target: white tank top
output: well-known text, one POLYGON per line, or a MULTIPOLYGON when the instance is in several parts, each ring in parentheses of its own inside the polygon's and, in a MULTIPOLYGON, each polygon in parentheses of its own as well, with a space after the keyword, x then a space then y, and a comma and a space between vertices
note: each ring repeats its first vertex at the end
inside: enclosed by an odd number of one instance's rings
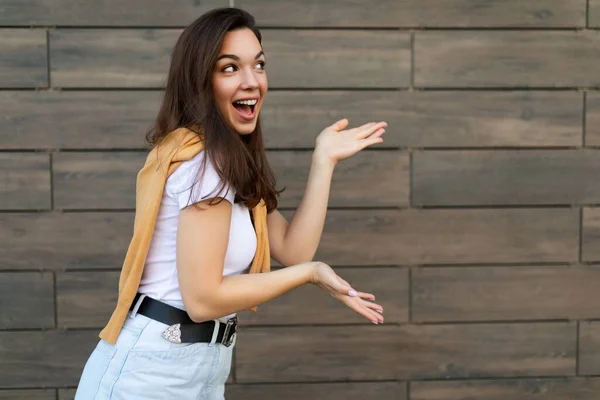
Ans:
MULTIPOLYGON (((221 185, 220 179, 212 163, 208 161, 202 176, 198 180, 198 175, 206 152, 202 151, 192 159, 182 163, 167 180, 158 215, 152 240, 138 291, 158 300, 182 302, 178 281, 176 251, 178 222, 180 210, 198 201, 215 196, 221 185)), ((234 204, 235 191, 226 185, 220 195, 232 204, 232 212, 228 245, 224 262, 223 276, 246 273, 254 257, 257 245, 256 235, 251 221, 248 208, 242 204, 234 204)))

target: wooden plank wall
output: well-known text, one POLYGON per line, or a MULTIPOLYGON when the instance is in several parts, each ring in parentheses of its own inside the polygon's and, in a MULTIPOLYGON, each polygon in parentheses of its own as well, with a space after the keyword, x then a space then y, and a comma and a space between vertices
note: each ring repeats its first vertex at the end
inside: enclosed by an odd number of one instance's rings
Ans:
POLYGON ((239 399, 526 400, 591 400, 600 397, 600 212, 600 73, 600 0, 377 0, 284 0, 130 1, 2 0, 0 8, 0 399, 72 400, 81 369, 113 307, 119 270, 132 230, 135 175, 144 159, 143 135, 156 112, 172 45, 184 26, 207 9, 232 4, 254 13, 263 31, 271 90, 263 114, 269 155, 282 185, 288 186, 280 204, 289 216, 301 197, 315 135, 338 117, 348 116, 354 124, 385 118, 389 123, 385 144, 341 164, 335 175, 327 223, 317 259, 330 263, 358 288, 373 291, 386 309, 387 323, 378 327, 362 320, 313 287, 302 288, 244 317, 227 398, 239 399))

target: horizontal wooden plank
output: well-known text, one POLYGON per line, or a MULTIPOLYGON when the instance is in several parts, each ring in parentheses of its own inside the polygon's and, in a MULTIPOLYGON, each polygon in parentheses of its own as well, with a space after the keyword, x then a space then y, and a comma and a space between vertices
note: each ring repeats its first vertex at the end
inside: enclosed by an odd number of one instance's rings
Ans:
POLYGON ((59 389, 58 392, 58 400, 74 400, 76 389, 72 388, 70 389, 59 389))
MULTIPOLYGON (((321 289, 311 285, 302 287, 261 306, 258 312, 244 312, 240 314, 240 322, 245 325, 284 325, 307 324, 370 323, 368 320, 352 311, 335 299, 327 294, 321 289)), ((386 323, 408 322, 409 292, 408 270, 404 268, 374 268, 362 269, 336 268, 336 272, 358 290, 373 293, 376 297, 376 301, 384 307, 384 315, 386 323)))
POLYGON ((432 147, 548 146, 582 146, 582 125, 583 95, 575 92, 488 92, 466 91, 462 92, 384 91, 290 91, 271 91, 266 97, 261 116, 266 146, 273 148, 314 148, 316 137, 321 130, 341 118, 349 118, 352 127, 371 121, 388 121, 388 127, 384 136, 385 146, 432 147))
POLYGON ((596 27, 600 26, 600 1, 598 0, 589 0, 588 18, 589 22, 589 27, 596 27))
POLYGON ((341 210, 329 210, 320 246, 315 259, 336 265, 448 264, 465 263, 542 262, 576 261, 578 253, 578 211, 569 209, 504 209, 500 210, 387 210, 362 212, 341 210))
POLYGON ((42 0, 4 0, 0 6, 0 25, 20 25, 24 26, 37 25, 99 26, 181 26, 186 25, 205 12, 216 7, 225 7, 229 5, 228 0, 213 0, 174 2, 167 0, 130 0, 115 7, 115 3, 110 0, 100 0, 88 3, 83 3, 76 0, 54 0, 50 2, 42 0))
POLYGON ((161 92, 157 91, 45 91, 39 92, 17 91, 0 91, 0 108, 3 112, 3 117, 0 121, 0 139, 0 149, 39 149, 48 148, 73 149, 84 148, 88 149, 133 148, 140 149, 145 147, 144 136, 158 111, 161 92))
POLYGON ((580 321, 579 340, 579 367, 578 374, 585 375, 596 375, 600 373, 600 321, 580 321))
POLYGON ((422 87, 569 87, 596 86, 600 83, 600 79, 594 67, 600 60, 600 37, 595 32, 545 31, 448 31, 440 32, 424 31, 415 33, 414 55, 415 71, 415 85, 422 87))
POLYGON ((586 0, 557 0, 538 2, 525 2, 518 0, 508 0, 502 1, 470 0, 438 1, 434 3, 418 0, 405 0, 401 1, 387 0, 372 2, 337 0, 324 2, 317 0, 311 0, 299 2, 291 0, 273 2, 268 0, 236 0, 235 5, 252 13, 260 26, 278 26, 371 27, 527 27, 568 27, 572 26, 585 27, 586 0))
POLYGON ((52 273, 0 273, 0 309, 0 329, 21 329, 44 328, 54 328, 55 324, 54 305, 54 279, 52 273))
POLYGON ((473 400, 477 399, 496 400, 516 399, 521 400, 562 400, 566 399, 573 400, 595 400, 600 389, 600 378, 580 378, 568 377, 570 378, 518 379, 484 380, 441 381, 411 382, 410 396, 411 400, 473 400))
POLYGON ((24 390, 0 390, 0 400, 56 400, 56 394, 55 389, 26 389, 24 390))
POLYGON ((53 86, 62 87, 96 87, 103 88, 120 87, 125 88, 162 87, 168 71, 171 51, 182 30, 152 29, 139 30, 75 29, 58 29, 50 32, 50 75, 53 86))
MULTIPOLYGON (((409 179, 409 154, 396 151, 364 151, 339 163, 336 168, 332 181, 329 205, 333 207, 402 206, 408 205, 410 185, 409 179)), ((275 173, 279 187, 286 188, 281 196, 279 206, 284 207, 297 207, 304 193, 311 164, 312 152, 280 152, 272 151, 268 153, 269 161, 275 173)))
POLYGON ((18 153, 1 153, 0 158, 0 209, 6 210, 45 209, 51 209, 50 163, 50 154, 18 153))
POLYGON ((0 374, 3 378, 0 382, 0 387, 5 388, 56 387, 77 386, 84 365, 92 351, 98 342, 98 331, 60 331, 16 332, 0 332, 0 374), (23 366, 15 368, 16 365, 23 366))
POLYGON ((121 268, 133 231, 133 212, 118 212, 110 213, 94 212, 88 213, 0 213, 0 242, 7 245, 0 254, 0 268, 15 269, 57 269, 80 268, 121 268))
POLYGON ((583 208, 582 233, 582 260, 587 261, 600 261, 600 208, 597 208, 583 208))
POLYGON ((267 71, 270 87, 303 88, 381 88, 408 87, 410 80, 410 33, 394 31, 328 30, 284 30, 276 29, 263 31, 263 44, 268 62, 267 71))
POLYGON ((576 323, 540 323, 536 324, 414 325, 385 326, 264 328, 248 328, 239 336, 236 354, 236 376, 239 383, 332 381, 339 380, 377 380, 437 378, 540 376, 552 376, 571 375, 575 373, 576 323))
POLYGON ((600 146, 600 94, 592 92, 586 93, 585 119, 586 123, 585 128, 585 146, 600 146))
POLYGON ((422 206, 493 205, 516 205, 589 204, 600 203, 600 188, 597 177, 600 173, 600 150, 546 150, 520 151, 473 151, 417 152, 413 153, 413 204, 422 206))
POLYGON ((57 294, 57 322, 59 328, 79 328, 92 327, 103 328, 108 321, 117 303, 118 291, 118 283, 120 272, 67 272, 58 274, 56 286, 57 294))
MULTIPOLYGON (((0 36, 3 38, 0 42, 0 87, 5 88, 27 88, 44 87, 48 85, 47 46, 46 30, 42 29, 0 29, 0 36)), ((2 11, 2 5, 0 5, 0 11, 2 11)))
POLYGON ((136 180, 138 171, 143 167, 147 154, 143 152, 112 152, 110 153, 59 153, 54 158, 53 174, 55 207, 59 209, 71 209, 86 208, 90 209, 135 208, 136 180))
POLYGON ((371 398, 379 400, 406 400, 406 384, 402 382, 345 382, 343 383, 292 384, 245 385, 240 384, 227 386, 225 394, 227 399, 236 400, 260 400, 284 398, 288 400, 322 399, 325 395, 328 400, 362 400, 367 398, 371 398))
POLYGON ((597 305, 600 300, 600 294, 597 289, 600 284, 600 267, 560 267, 467 267, 419 268, 412 271, 412 321, 426 322, 443 321, 477 321, 539 319, 581 319, 600 318, 600 312, 597 305))

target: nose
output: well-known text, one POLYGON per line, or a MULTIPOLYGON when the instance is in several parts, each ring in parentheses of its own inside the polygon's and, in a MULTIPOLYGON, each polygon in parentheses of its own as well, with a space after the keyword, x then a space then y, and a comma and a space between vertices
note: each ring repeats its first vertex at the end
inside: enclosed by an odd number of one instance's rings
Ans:
POLYGON ((241 86, 241 89, 246 90, 250 90, 257 89, 259 86, 258 81, 254 73, 255 72, 250 69, 245 69, 247 70, 244 70, 243 78, 241 86))

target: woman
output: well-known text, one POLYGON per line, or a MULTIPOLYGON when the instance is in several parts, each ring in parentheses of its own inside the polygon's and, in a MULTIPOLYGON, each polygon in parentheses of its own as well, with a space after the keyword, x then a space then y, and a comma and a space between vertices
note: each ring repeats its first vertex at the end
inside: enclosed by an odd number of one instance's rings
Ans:
POLYGON ((152 148, 137 180, 134 234, 121 273, 118 304, 83 372, 75 399, 222 399, 236 338, 237 312, 255 307, 304 284, 316 284, 356 312, 376 324, 383 322, 383 307, 373 302, 373 295, 356 291, 326 264, 312 261, 323 229, 332 174, 336 163, 375 143, 381 143, 386 122, 370 123, 354 129, 344 130, 349 122, 342 119, 318 134, 305 194, 290 223, 277 211, 275 180, 266 159, 258 117, 267 91, 267 80, 260 34, 251 15, 239 9, 227 8, 214 10, 202 16, 184 30, 174 49, 162 105, 154 127, 147 136, 152 148), (269 265, 271 257, 287 267, 271 273, 269 265))

